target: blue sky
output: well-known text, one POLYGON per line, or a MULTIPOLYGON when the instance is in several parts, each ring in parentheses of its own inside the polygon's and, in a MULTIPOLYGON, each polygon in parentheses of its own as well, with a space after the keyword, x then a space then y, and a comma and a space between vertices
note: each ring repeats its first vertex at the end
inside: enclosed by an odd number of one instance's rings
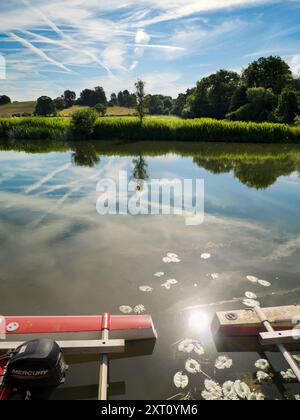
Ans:
POLYGON ((300 0, 102 0, 11 0, 0 4, 0 94, 8 94, 15 100, 32 100, 44 94, 55 97, 67 89, 72 89, 79 93, 82 89, 103 86, 108 93, 125 89, 133 90, 134 81, 140 77, 146 81, 148 92, 175 95, 194 85, 197 80, 221 68, 239 71, 250 62, 262 56, 281 55, 290 65, 295 75, 300 75, 300 0), (4 73, 4 64, 6 68, 6 77, 4 73))

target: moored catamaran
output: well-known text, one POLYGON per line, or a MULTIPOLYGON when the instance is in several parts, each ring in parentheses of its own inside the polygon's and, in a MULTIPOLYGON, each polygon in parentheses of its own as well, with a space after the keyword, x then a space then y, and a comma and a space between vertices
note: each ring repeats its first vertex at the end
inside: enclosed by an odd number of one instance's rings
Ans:
POLYGON ((0 400, 8 400, 18 393, 23 398, 29 398, 33 395, 46 395, 64 382, 68 367, 65 361, 65 356, 72 354, 100 354, 100 368, 98 400, 107 400, 109 355, 125 352, 126 342, 155 342, 157 335, 151 316, 147 315, 112 315, 105 313, 101 315, 85 316, 15 316, 3 318, 8 339, 13 337, 14 341, 7 340, 0 342, 0 400))
MULTIPOLYGON (((83 316, 13 316, 4 318, 6 339, 0 342, 0 400, 7 400, 13 398, 17 393, 24 399, 48 396, 55 388, 64 383, 68 368, 65 358, 71 355, 100 355, 100 366, 98 400, 107 400, 109 356, 118 357, 123 353, 127 357, 126 351, 128 343, 152 342, 147 354, 151 354, 157 338, 157 334, 150 315, 112 315, 105 313, 101 315, 83 316)), ((295 375, 296 379, 300 382, 300 371, 299 367, 285 346, 293 345, 300 349, 300 305, 264 308, 256 307, 252 309, 236 310, 216 313, 212 325, 212 332, 233 342, 237 338, 251 338, 258 342, 262 350, 274 346, 279 350, 295 375)), ((249 346, 245 351, 250 351, 249 346)))

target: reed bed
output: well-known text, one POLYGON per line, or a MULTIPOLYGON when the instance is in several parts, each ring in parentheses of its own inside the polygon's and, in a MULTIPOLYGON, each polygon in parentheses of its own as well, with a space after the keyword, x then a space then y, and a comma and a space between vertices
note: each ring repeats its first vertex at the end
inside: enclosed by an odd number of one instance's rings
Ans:
MULTIPOLYGON (((187 120, 172 118, 146 118, 141 126, 137 117, 107 117, 98 118, 94 127, 92 138, 98 140, 117 140, 140 141, 144 140, 151 141, 173 141, 247 143, 300 143, 300 128, 281 124, 221 121, 210 119, 195 119, 187 120)), ((0 137, 16 139, 54 139, 67 138, 70 133, 70 120, 66 118, 46 118, 33 117, 29 118, 0 118, 0 137)))

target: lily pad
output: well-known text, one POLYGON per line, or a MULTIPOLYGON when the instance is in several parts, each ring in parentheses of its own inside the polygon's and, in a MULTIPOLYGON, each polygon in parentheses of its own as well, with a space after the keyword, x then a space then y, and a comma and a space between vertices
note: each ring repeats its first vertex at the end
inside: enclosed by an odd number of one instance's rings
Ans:
POLYGON ((141 305, 136 305, 133 310, 135 312, 133 313, 140 314, 145 313, 146 311, 146 309, 144 305, 140 304, 141 305))
POLYGON ((271 382, 272 378, 271 377, 268 373, 262 371, 258 371, 256 375, 258 382, 261 384, 269 382, 271 382))
POLYGON ((255 366, 258 369, 262 371, 268 371, 270 369, 270 365, 268 361, 265 359, 260 359, 256 361, 255 366))
POLYGON ((201 367, 199 363, 195 360, 190 358, 190 359, 187 360, 185 364, 185 368, 187 371, 188 372, 192 374, 196 374, 200 372, 201 372, 201 367))
POLYGON ((178 255, 174 253, 167 253, 167 257, 171 258, 172 259, 177 259, 178 257, 178 255))
POLYGON ((149 286, 141 286, 140 285, 139 290, 143 292, 149 293, 153 291, 153 288, 149 286))
POLYGON ((215 364, 216 369, 221 370, 229 369, 231 368, 233 363, 232 359, 227 358, 229 357, 223 356, 219 356, 216 361, 215 364))
POLYGON ((226 400, 239 400, 238 396, 235 391, 234 384, 234 382, 230 381, 228 381, 223 384, 222 389, 224 396, 226 400))
POLYGON ((154 274, 154 276, 159 278, 163 276, 164 276, 165 273, 163 272, 158 272, 154 274))
POLYGON ((248 299, 256 300, 257 299, 257 295, 251 292, 246 292, 245 295, 248 299))
POLYGON ((189 379, 187 375, 185 375, 181 372, 177 372, 174 376, 174 378, 173 380, 176 387, 177 388, 183 389, 187 387, 189 382, 189 379))
POLYGON ((223 394, 221 386, 216 382, 215 381, 206 379, 204 383, 205 387, 205 390, 201 393, 202 397, 206 400, 222 400, 223 398, 223 394))
POLYGON ((254 400, 261 401, 265 400, 265 398, 264 394, 257 392, 254 392, 250 393, 250 394, 247 399, 250 401, 256 401, 254 400))
POLYGON ((211 254, 207 253, 203 253, 202 255, 201 253, 201 258, 205 260, 210 259, 211 258, 211 254))
POLYGON ((243 303, 245 306, 253 308, 256 307, 260 306, 260 303, 258 301, 251 299, 245 299, 244 298, 243 303))
POLYGON ((189 339, 184 339, 186 340, 181 341, 178 346, 178 350, 181 352, 187 353, 191 353, 194 349, 194 344, 193 340, 189 339))
POLYGON ((167 280, 168 283, 172 285, 174 285, 178 284, 178 281, 175 279, 171 279, 167 280))
POLYGON ((200 356, 204 355, 205 354, 205 350, 203 346, 201 344, 197 343, 194 346, 194 352, 200 356))
POLYGON ((252 283, 258 283, 259 278, 258 280, 258 278, 254 276, 249 275, 245 278, 248 278, 246 279, 252 283))
POLYGON ((288 382, 292 381, 296 379, 296 376, 292 370, 293 369, 289 369, 286 371, 281 371, 280 374, 283 379, 288 382))
POLYGON ((119 307, 120 312, 124 313, 125 314, 129 314, 133 312, 133 309, 129 306, 123 305, 119 307))
POLYGON ((271 285, 271 283, 267 281, 263 280, 258 280, 258 284, 264 287, 270 287, 271 285))
POLYGON ((246 383, 239 380, 237 380, 234 385, 234 389, 236 393, 241 399, 246 400, 250 396, 251 392, 250 388, 249 387, 246 383))

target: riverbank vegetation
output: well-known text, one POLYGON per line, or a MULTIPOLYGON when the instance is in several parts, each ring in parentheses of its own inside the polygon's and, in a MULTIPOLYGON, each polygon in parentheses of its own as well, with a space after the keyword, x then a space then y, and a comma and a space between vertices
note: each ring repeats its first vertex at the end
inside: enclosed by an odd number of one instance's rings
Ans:
POLYGON ((0 137, 19 139, 46 139, 67 138, 79 139, 80 137, 101 140, 120 139, 134 141, 148 140, 153 141, 184 141, 207 142, 233 142, 268 143, 300 143, 300 128, 282 124, 270 123, 235 122, 210 119, 191 119, 187 120, 172 118, 144 118, 142 125, 138 117, 114 117, 96 118, 94 111, 86 110, 74 114, 71 120, 66 118, 20 118, 14 119, 4 118, 0 119, 0 137), (89 122, 86 126, 84 121, 89 122))

